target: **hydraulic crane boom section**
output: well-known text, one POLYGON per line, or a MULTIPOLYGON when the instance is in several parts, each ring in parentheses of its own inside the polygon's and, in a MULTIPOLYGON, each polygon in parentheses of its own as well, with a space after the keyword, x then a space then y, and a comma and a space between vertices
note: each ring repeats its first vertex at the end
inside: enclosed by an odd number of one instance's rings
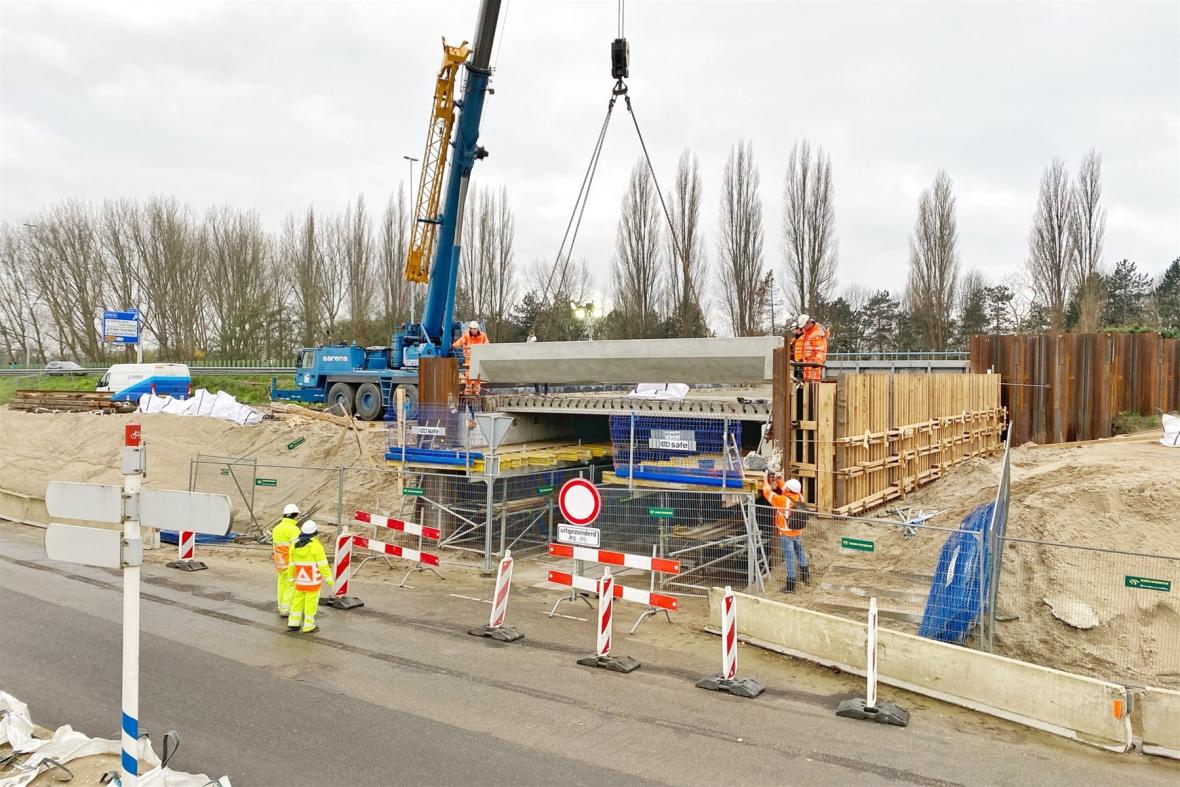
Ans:
POLYGON ((429 278, 429 267, 440 220, 440 201, 448 150, 455 117, 454 90, 460 67, 467 59, 470 51, 466 41, 458 46, 448 46, 444 39, 443 46, 444 53, 442 65, 438 73, 417 195, 404 278, 411 282, 426 283, 429 278))

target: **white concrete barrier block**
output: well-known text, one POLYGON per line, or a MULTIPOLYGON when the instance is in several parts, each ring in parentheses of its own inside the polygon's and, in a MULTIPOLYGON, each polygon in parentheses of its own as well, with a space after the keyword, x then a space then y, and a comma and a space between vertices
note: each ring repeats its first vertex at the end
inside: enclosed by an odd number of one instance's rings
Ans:
POLYGON ((1156 688, 1147 688, 1137 699, 1137 706, 1133 717, 1136 722, 1138 736, 1142 740, 1144 753, 1180 760, 1180 692, 1156 688))

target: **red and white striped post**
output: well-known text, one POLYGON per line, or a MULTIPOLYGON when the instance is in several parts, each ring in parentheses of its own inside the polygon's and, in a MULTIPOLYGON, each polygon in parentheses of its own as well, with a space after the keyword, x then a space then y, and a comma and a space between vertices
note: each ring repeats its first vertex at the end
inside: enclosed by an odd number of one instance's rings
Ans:
POLYGON ((499 563, 489 622, 485 627, 469 629, 468 633, 474 636, 488 637, 500 641, 509 642, 524 638, 523 633, 513 627, 505 625, 506 614, 514 563, 510 550, 505 550, 505 556, 499 563))
POLYGON ((579 665, 603 668, 628 674, 641 666, 638 661, 630 657, 617 657, 611 655, 613 622, 612 617, 613 600, 615 595, 615 581, 608 566, 604 566, 603 576, 597 580, 596 585, 599 601, 596 622, 596 652, 594 656, 577 660, 579 665))
POLYGON ((764 691, 764 687, 757 681, 751 678, 737 678, 737 607, 735 595, 731 587, 727 586, 721 600, 720 618, 721 624, 722 671, 702 679, 696 683, 697 687, 729 693, 734 696, 749 698, 755 698, 764 691))
POLYGON ((876 597, 870 597, 866 633, 866 695, 865 699, 855 698, 842 701, 835 715, 862 720, 870 720, 895 726, 908 726, 909 713, 893 703, 886 702, 878 703, 877 690, 878 666, 877 660, 878 610, 876 597))
POLYGON ((336 537, 335 552, 333 564, 333 593, 328 599, 320 599, 320 603, 338 609, 346 610, 364 606, 363 602, 358 598, 348 595, 351 562, 351 554, 354 537, 345 526, 336 537))
POLYGON ((207 565, 201 561, 195 560, 196 532, 180 531, 176 534, 178 538, 178 559, 167 563, 167 567, 185 571, 195 571, 207 569, 207 565))

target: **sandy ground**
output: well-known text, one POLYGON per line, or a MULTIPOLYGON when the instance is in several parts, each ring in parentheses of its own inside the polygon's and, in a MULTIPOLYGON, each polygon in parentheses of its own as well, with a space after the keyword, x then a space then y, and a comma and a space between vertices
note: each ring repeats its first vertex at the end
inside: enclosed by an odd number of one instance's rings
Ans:
MULTIPOLYGON (((79 414, 37 415, 0 409, 0 488, 41 496, 49 479, 118 483, 117 455, 125 422, 140 421, 148 446, 148 485, 164 488, 188 488, 191 459, 199 454, 245 458, 267 466, 256 475, 276 480, 273 487, 253 486, 253 469, 222 475, 215 464, 199 465, 196 489, 228 494, 240 513, 243 493, 257 496, 256 511, 277 513, 288 500, 321 507, 320 520, 333 524, 338 490, 338 465, 367 469, 346 472, 344 495, 346 509, 390 510, 397 498, 396 476, 381 469, 386 435, 381 427, 353 433, 313 419, 270 421, 249 428, 211 420, 160 415, 98 416, 79 414), (301 437, 306 441, 290 450, 287 445, 301 437)), ((1067 670, 1138 683, 1180 687, 1180 561, 1012 542, 1004 554, 996 635, 997 652, 1067 670), (1126 588, 1125 576, 1171 579, 1172 592, 1126 588), (1077 621, 1098 621, 1084 630, 1054 618, 1047 598, 1077 621)), ((1077 445, 1020 447, 1012 451, 1012 496, 1008 532, 1014 538, 1157 555, 1180 555, 1180 451, 1159 446, 1156 437, 1141 435, 1077 445)), ((934 484, 900 501, 902 505, 944 511, 932 524, 952 529, 975 505, 994 499, 999 477, 999 459, 965 462, 934 484)), ((897 532, 879 535, 872 566, 875 586, 890 589, 901 607, 911 591, 923 592, 922 576, 931 574, 944 535, 931 533, 907 541, 897 532)), ((815 528, 806 535, 817 566, 836 566, 836 549, 827 551, 815 528)), ((253 524, 238 517, 234 528, 248 531, 253 524)), ((882 599, 883 616, 893 601, 882 599)), ((821 593, 816 582, 808 593, 821 593)))

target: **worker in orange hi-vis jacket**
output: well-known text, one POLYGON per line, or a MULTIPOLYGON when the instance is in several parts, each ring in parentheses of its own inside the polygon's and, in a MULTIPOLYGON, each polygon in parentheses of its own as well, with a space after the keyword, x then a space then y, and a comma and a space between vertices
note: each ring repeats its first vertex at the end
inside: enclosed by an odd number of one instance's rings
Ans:
POLYGON ((802 368, 802 377, 804 381, 820 381, 823 376, 823 366, 826 361, 829 339, 827 330, 807 314, 800 314, 796 322, 796 336, 793 342, 792 360, 797 363, 810 364, 802 368))
POLYGON ((479 395, 481 387, 480 380, 472 376, 470 371, 471 359, 471 347, 475 345, 488 344, 489 340, 486 335, 481 329, 478 322, 473 320, 468 324, 468 330, 455 340, 452 346, 456 348, 462 348, 464 353, 464 393, 468 395, 479 395))

